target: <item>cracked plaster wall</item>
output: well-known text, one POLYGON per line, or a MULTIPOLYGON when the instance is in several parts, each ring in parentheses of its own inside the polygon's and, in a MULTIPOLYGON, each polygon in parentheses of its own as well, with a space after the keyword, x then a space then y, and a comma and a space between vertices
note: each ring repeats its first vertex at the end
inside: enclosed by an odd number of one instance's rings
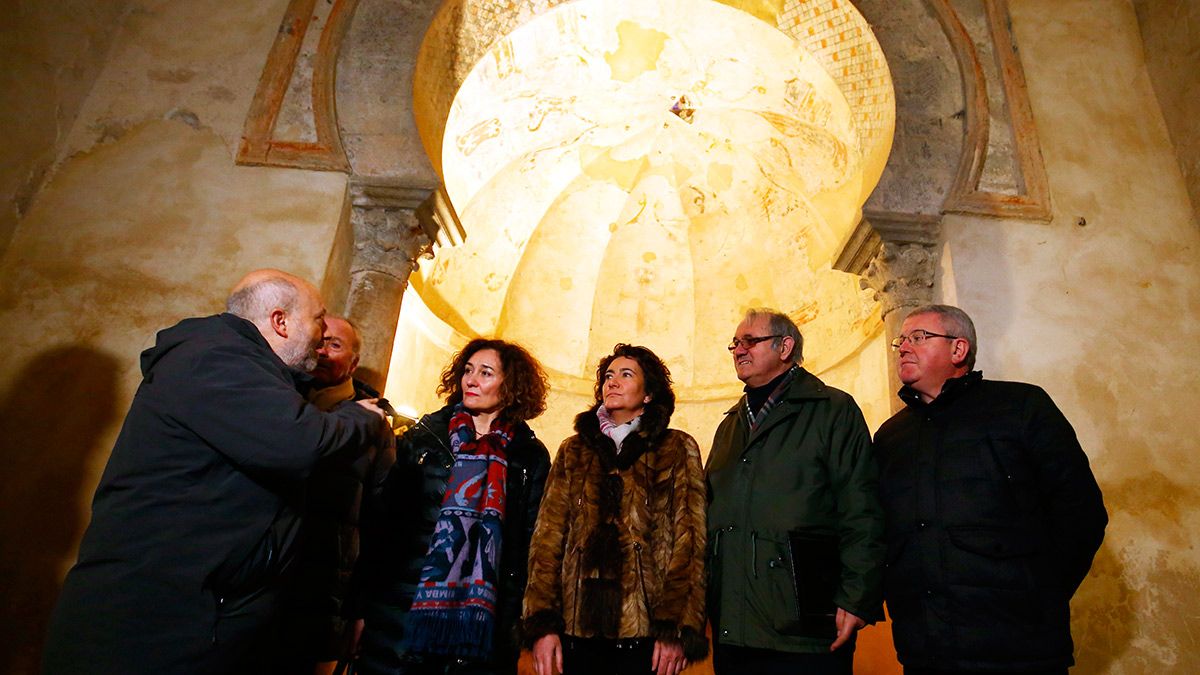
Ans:
POLYGON ((1200 365, 1195 346, 1200 340, 1200 233, 1194 227, 1186 188, 1145 65, 1133 6, 1125 0, 1011 0, 1013 26, 1024 65, 1053 197, 1053 220, 1047 225, 955 216, 946 218, 943 269, 935 293, 973 314, 980 334, 979 365, 990 378, 1032 381, 1045 387, 1075 426, 1106 497, 1112 523, 1094 566, 1072 604, 1078 673, 1200 673, 1199 621, 1194 591, 1200 584, 1200 443, 1189 423, 1200 408, 1200 365))
POLYGON ((1195 0, 1133 0, 1139 22, 1147 67, 1186 181, 1194 210, 1200 210, 1200 125, 1196 124, 1200 116, 1200 3, 1195 0))
POLYGON ((3 60, 0 72, 0 129, 5 129, 5 147, 0 158, 0 252, 5 249, 22 214, 26 212, 53 162, 56 154, 99 73, 128 0, 66 0, 48 3, 35 0, 15 0, 3 4, 4 21, 0 23, 0 54, 3 60))
MULTIPOLYGON (((91 497, 139 378, 137 354, 153 343, 155 332, 184 317, 220 312, 227 289, 249 268, 279 266, 321 283, 342 212, 347 178, 340 174, 235 166, 234 159, 245 115, 287 0, 229 3, 219 0, 140 0, 114 21, 115 45, 103 65, 88 63, 100 73, 74 124, 55 149, 58 158, 44 186, 32 198, 0 260, 0 322, 9 327, 9 348, 0 370, 0 505, 0 578, 5 589, 0 614, 0 673, 34 673, 49 611, 89 516, 91 497)), ((45 24, 47 45, 65 41, 76 29, 45 24)), ((47 114, 38 98, 24 114, 47 114)), ((25 96, 37 98, 36 83, 26 81, 25 96)), ((101 34, 107 27, 89 23, 89 29, 101 34)))

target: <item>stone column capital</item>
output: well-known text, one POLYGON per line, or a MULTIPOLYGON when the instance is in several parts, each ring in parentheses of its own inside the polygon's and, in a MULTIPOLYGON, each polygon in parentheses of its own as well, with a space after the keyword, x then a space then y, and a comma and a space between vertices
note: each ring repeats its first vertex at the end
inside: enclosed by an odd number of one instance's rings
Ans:
MULTIPOLYGON (((875 300, 881 304, 881 315, 888 340, 898 335, 906 312, 901 311, 932 302, 934 280, 940 260, 940 217, 935 215, 898 213, 868 210, 848 240, 835 264, 836 269, 859 275, 861 288, 873 290, 875 300)), ((902 384, 899 379, 896 354, 893 350, 889 359, 889 380, 893 391, 898 391, 902 384)), ((893 413, 904 406, 898 397, 892 397, 893 413)))
POLYGON ((862 288, 875 290, 875 300, 881 303, 881 314, 885 318, 897 309, 911 308, 932 302, 934 278, 939 257, 935 247, 928 244, 905 243, 901 244, 883 241, 877 255, 869 264, 860 283, 862 288))
POLYGON ((354 232, 354 251, 351 273, 373 271, 406 280, 421 255, 431 254, 433 242, 451 244, 461 242, 464 237, 462 227, 441 186, 410 185, 379 179, 358 179, 351 182, 351 220, 354 232))
POLYGON ((353 249, 348 266, 350 279, 345 313, 357 322, 364 337, 357 376, 382 391, 386 380, 403 295, 420 256, 432 256, 435 242, 447 245, 461 242, 464 238, 462 227, 441 186, 411 185, 385 179, 355 178, 350 184, 351 207, 350 220, 353 230, 353 249))
POLYGON ((882 315, 885 320, 897 309, 917 306, 931 302, 934 279, 939 260, 938 241, 940 234, 940 217, 931 215, 867 211, 838 258, 835 268, 862 276, 861 288, 875 290, 875 300, 882 304, 882 315))

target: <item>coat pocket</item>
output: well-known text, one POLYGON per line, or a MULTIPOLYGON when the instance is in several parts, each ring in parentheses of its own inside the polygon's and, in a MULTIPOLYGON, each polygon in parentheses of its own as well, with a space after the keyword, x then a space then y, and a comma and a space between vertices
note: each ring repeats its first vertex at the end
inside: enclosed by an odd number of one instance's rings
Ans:
POLYGON ((768 618, 773 629, 781 635, 797 636, 806 634, 801 620, 788 546, 786 540, 777 540, 751 533, 751 574, 761 612, 768 618))
POLYGON ((232 552, 205 577, 204 587, 218 596, 229 599, 257 594, 265 587, 275 582, 290 563, 295 553, 295 545, 300 523, 299 515, 287 506, 281 506, 272 521, 254 543, 240 550, 232 552))
POLYGON ((1029 590, 1033 588, 1032 564, 1040 549, 1038 537, 1022 529, 978 526, 946 527, 947 538, 943 550, 942 564, 946 580, 951 584, 1013 590, 1029 590))

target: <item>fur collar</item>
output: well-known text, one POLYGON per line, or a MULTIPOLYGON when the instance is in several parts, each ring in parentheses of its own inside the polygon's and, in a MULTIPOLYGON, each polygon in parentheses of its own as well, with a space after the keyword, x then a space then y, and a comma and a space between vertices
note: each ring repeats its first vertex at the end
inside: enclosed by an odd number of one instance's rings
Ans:
POLYGON ((618 454, 614 441, 601 432, 596 412, 601 404, 595 404, 594 406, 576 416, 574 427, 576 432, 586 444, 597 452, 605 469, 610 470, 614 468, 620 471, 628 469, 644 454, 657 446, 666 430, 670 418, 662 419, 661 415, 652 414, 651 408, 647 408, 637 429, 623 441, 623 450, 618 454))

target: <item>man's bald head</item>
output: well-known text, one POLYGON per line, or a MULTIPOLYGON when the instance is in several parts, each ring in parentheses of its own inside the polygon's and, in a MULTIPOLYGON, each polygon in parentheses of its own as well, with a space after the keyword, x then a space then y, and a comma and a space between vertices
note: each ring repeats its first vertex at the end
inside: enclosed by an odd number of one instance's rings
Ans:
POLYGON ((289 366, 310 372, 317 362, 316 350, 320 346, 323 332, 325 309, 318 290, 304 279, 277 269, 261 269, 249 273, 234 286, 226 301, 227 311, 254 324, 278 356, 289 366))
POLYGON ((249 273, 234 286, 226 300, 226 307, 228 312, 257 324, 267 319, 273 309, 279 308, 289 311, 294 311, 303 291, 308 290, 316 294, 316 289, 306 281, 294 275, 275 269, 260 269, 249 273))

